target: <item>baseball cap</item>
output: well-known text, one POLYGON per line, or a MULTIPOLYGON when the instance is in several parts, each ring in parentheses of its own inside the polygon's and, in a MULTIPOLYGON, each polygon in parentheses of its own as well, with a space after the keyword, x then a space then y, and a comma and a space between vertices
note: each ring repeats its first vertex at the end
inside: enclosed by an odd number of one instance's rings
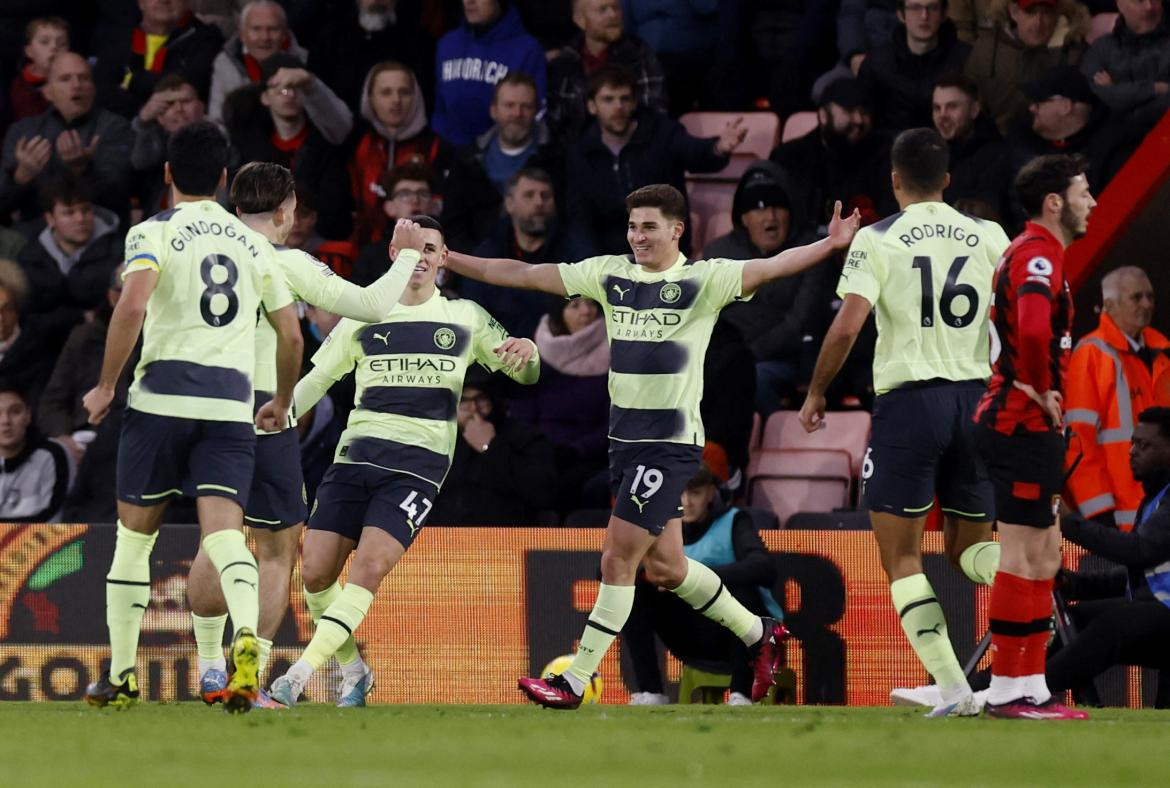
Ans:
POLYGON ((787 194, 783 187, 772 174, 762 169, 756 169, 748 172, 744 177, 744 181, 735 199, 735 203, 733 207, 734 215, 738 216, 753 209, 769 207, 778 207, 790 209, 791 205, 787 194))
POLYGON ((850 77, 836 80, 826 87, 822 93, 819 104, 823 106, 829 103, 834 103, 846 109, 852 109, 858 107, 871 107, 871 101, 858 79, 850 77))
POLYGON ((1060 65, 1043 72, 1038 78, 1021 86, 1023 93, 1029 100, 1039 102, 1057 96, 1067 98, 1076 102, 1095 103, 1096 97, 1091 88, 1088 79, 1074 66, 1060 65))

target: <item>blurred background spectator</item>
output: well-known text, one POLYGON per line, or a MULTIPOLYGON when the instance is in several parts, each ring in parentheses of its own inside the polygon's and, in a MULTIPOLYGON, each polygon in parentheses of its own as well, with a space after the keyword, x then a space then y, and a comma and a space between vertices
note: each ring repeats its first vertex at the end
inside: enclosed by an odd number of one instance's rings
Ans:
POLYGON ((70 29, 67 21, 59 17, 40 17, 28 23, 25 34, 24 61, 19 72, 10 85, 9 106, 12 119, 19 119, 38 115, 49 109, 49 103, 43 92, 52 59, 60 52, 68 51, 70 47, 70 29))
POLYGON ((632 34, 645 42, 661 65, 665 80, 669 114, 675 117, 693 109, 698 101, 708 99, 713 86, 709 78, 711 61, 715 58, 719 39, 719 0, 622 0, 623 17, 632 34))
POLYGON ((23 313, 22 305, 28 295, 28 281, 21 269, 14 261, 0 259, 0 376, 8 379, 24 394, 27 402, 34 403, 39 402, 40 392, 52 368, 55 349, 47 345, 40 327, 23 313))
POLYGON ((32 409, 23 391, 11 381, 0 381, 0 522, 57 522, 71 480, 72 464, 65 449, 61 445, 40 436, 32 427, 32 409))
MULTIPOLYGON (((379 205, 388 226, 398 219, 421 214, 436 216, 438 212, 435 202, 435 189, 437 181, 433 171, 423 163, 409 163, 394 168, 383 174, 378 186, 381 197, 379 205)), ((389 269, 388 244, 390 238, 378 237, 362 247, 353 268, 351 280, 364 287, 370 285, 389 269)))
POLYGON ((143 214, 148 217, 170 207, 170 190, 164 180, 164 167, 167 142, 176 131, 205 118, 205 107, 192 84, 181 74, 168 74, 156 83, 154 92, 131 121, 134 140, 130 155, 130 164, 136 175, 136 191, 143 214))
POLYGON ((1165 18, 1163 0, 1117 0, 1118 17, 1113 31, 1094 41, 1081 64, 1082 71, 1093 81, 1093 90, 1118 117, 1141 111, 1146 122, 1158 119, 1170 106, 1170 24, 1165 18))
POLYGON ((944 199, 954 207, 982 218, 1010 224, 1009 187, 1012 177, 1007 146, 990 117, 984 111, 974 82, 960 72, 951 72, 942 74, 935 84, 932 100, 933 125, 948 145, 950 182, 944 192, 944 199))

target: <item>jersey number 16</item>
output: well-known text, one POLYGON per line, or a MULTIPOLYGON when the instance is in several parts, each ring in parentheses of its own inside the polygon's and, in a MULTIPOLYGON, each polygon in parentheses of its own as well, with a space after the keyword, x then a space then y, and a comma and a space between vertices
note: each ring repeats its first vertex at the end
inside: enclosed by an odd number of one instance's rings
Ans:
MULTIPOLYGON (((979 306, 978 292, 974 286, 956 282, 969 258, 965 255, 954 259, 950 266, 938 304, 939 313, 944 324, 957 328, 963 328, 974 322, 979 306), (954 302, 957 297, 965 297, 967 302, 967 310, 960 315, 953 312, 954 302)), ((921 281, 921 316, 920 325, 926 329, 935 326, 934 307, 934 284, 931 258, 926 256, 915 256, 911 266, 919 270, 921 281)))

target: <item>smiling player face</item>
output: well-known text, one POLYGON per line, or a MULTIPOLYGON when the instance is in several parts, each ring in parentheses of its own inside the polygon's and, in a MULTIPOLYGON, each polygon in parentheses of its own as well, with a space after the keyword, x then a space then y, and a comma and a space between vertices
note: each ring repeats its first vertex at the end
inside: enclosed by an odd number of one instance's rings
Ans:
POLYGON ((683 232, 683 222, 666 218, 659 207, 639 207, 631 210, 628 223, 627 240, 634 254, 635 262, 641 265, 659 269, 664 268, 674 263, 678 254, 678 242, 683 232))
POLYGON ((413 290, 420 290, 433 287, 439 270, 446 265, 448 251, 441 233, 436 230, 424 228, 420 231, 424 239, 424 247, 419 261, 416 265, 409 282, 409 288, 413 290))

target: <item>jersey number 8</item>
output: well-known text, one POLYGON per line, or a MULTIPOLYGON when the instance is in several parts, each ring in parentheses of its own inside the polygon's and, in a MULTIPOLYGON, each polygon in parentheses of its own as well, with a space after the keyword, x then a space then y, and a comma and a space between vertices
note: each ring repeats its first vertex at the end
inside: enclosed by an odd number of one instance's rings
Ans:
POLYGON ((214 254, 204 258, 200 265, 200 276, 206 287, 203 291, 200 300, 200 311, 203 319, 209 326, 220 327, 231 322, 239 311, 239 298, 233 288, 237 282, 239 274, 237 266, 233 260, 222 254, 214 254), (226 273, 217 275, 217 269, 221 269, 226 273), (218 309, 213 311, 213 302, 218 309))
MULTIPOLYGON (((946 325, 961 329, 973 323, 979 308, 979 300, 976 288, 969 284, 960 284, 956 281, 969 258, 965 255, 954 259, 949 269, 939 302, 939 310, 942 320, 946 325), (967 310, 962 314, 956 314, 953 310, 954 302, 959 296, 967 299, 967 310)), ((933 327, 935 323, 933 282, 931 258, 926 256, 915 256, 911 266, 919 270, 921 279, 921 326, 925 328, 933 327)))

